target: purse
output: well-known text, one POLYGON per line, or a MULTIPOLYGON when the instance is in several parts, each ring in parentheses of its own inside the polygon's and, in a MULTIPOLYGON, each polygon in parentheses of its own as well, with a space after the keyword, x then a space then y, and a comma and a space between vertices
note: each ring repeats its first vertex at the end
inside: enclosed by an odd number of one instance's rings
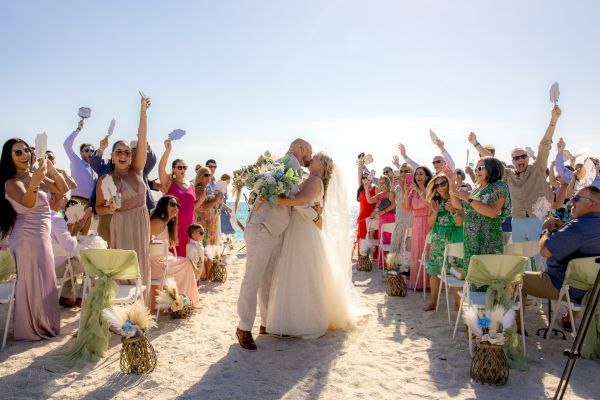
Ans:
POLYGON ((379 210, 377 211, 382 211, 389 207, 391 205, 391 201, 386 197, 381 200, 377 208, 379 210))

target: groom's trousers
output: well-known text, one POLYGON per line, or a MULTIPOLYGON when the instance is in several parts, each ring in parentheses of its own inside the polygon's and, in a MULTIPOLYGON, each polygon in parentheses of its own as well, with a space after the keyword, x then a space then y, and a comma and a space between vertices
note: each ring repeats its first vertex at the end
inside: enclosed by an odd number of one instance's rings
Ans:
POLYGON ((257 295, 260 309, 261 325, 266 326, 267 311, 272 275, 281 250, 283 238, 283 233, 277 236, 271 235, 267 229, 261 224, 249 224, 246 228, 244 234, 247 249, 246 268, 245 274, 241 284, 239 297, 237 307, 238 314, 240 319, 239 329, 246 331, 251 331, 256 317, 257 295))

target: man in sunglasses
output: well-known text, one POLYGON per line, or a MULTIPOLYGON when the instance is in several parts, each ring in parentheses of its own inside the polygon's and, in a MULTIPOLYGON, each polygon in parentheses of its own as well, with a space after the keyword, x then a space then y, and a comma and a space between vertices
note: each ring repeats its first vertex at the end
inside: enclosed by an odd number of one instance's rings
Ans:
MULTIPOLYGON (((514 148, 511 153, 513 169, 505 168, 504 179, 509 186, 511 201, 512 233, 512 242, 518 242, 538 240, 542 227, 543 221, 534 215, 534 205, 546 198, 548 188, 546 172, 548 165, 548 160, 557 121, 561 115, 561 110, 557 105, 552 110, 550 122, 546 131, 540 142, 537 157, 531 166, 529 162, 530 156, 525 148, 514 148)), ((491 156, 490 152, 478 143, 475 138, 474 145, 482 156, 491 156)))
MULTIPOLYGON (((557 154, 555 160, 555 168, 558 174, 565 180, 567 184, 573 179, 573 172, 565 166, 564 153, 566 144, 562 136, 557 143, 557 154)), ((592 184, 592 186, 600 187, 600 161, 596 158, 590 157, 595 166, 596 172, 596 176, 592 184)))
MULTIPOLYGON (((433 168, 435 171, 435 173, 439 173, 445 165, 448 165, 450 169, 454 171, 456 169, 455 164, 450 154, 446 151, 444 142, 442 140, 438 139, 436 144, 442 153, 442 155, 437 155, 433 158, 432 163, 433 168)), ((401 155, 408 164, 409 164, 416 170, 419 166, 425 164, 419 164, 407 156, 406 149, 404 145, 400 143, 398 146, 401 155)))
MULTIPOLYGON (((564 226, 560 219, 548 219, 544 224, 544 229, 540 242, 540 254, 547 259, 547 272, 526 272, 523 278, 523 295, 531 294, 536 297, 557 300, 563 284, 568 263, 573 259, 600 255, 600 189, 595 186, 588 186, 579 190, 571 200, 571 212, 573 219, 564 226)), ((586 292, 572 287, 568 291, 572 301, 580 303, 586 292)), ((563 325, 567 325, 570 320, 563 318, 563 325)), ((568 330, 569 326, 564 326, 568 330)))
POLYGON ((80 145, 80 151, 78 156, 73 149, 74 142, 76 138, 81 131, 84 125, 84 120, 80 119, 78 126, 65 140, 63 145, 66 153, 70 161, 70 165, 71 175, 77 184, 76 188, 71 190, 71 197, 80 201, 84 206, 88 207, 90 197, 95 185, 98 176, 91 166, 90 163, 95 147, 88 143, 84 143, 80 145))

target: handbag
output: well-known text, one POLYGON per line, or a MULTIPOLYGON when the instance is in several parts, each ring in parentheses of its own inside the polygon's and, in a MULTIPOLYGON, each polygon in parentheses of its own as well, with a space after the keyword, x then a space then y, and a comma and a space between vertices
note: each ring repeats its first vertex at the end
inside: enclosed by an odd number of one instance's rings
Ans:
POLYGON ((382 199, 377 207, 378 211, 382 211, 389 207, 391 204, 391 202, 387 197, 382 199))

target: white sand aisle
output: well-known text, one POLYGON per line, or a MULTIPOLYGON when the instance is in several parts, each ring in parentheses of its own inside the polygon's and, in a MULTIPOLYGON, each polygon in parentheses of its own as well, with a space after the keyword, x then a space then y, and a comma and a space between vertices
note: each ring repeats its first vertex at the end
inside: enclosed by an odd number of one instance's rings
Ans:
MULTIPOLYGON (((527 372, 511 371, 508 383, 502 387, 488 387, 472 383, 469 377, 470 362, 464 332, 454 341, 444 312, 424 314, 422 294, 410 292, 406 298, 389 298, 384 296, 381 275, 377 271, 354 273, 355 284, 373 314, 361 327, 352 333, 333 332, 317 340, 282 339, 262 336, 257 338, 258 352, 242 351, 233 335, 237 324, 236 301, 244 266, 243 253, 238 263, 230 268, 229 279, 224 285, 208 284, 202 288, 203 309, 186 322, 161 316, 158 329, 151 331, 151 339, 158 356, 158 365, 153 373, 147 376, 125 375, 119 371, 119 337, 112 336, 107 357, 98 364, 69 369, 58 360, 47 355, 51 351, 69 346, 75 341, 70 335, 77 326, 77 313, 73 310, 62 310, 62 336, 54 340, 31 343, 10 341, 0 357, 0 399, 31 399, 44 398, 67 399, 167 399, 171 398, 208 399, 352 399, 395 399, 406 398, 439 399, 447 398, 534 399, 552 397, 565 362, 562 351, 571 341, 541 339, 533 333, 545 323, 536 309, 529 309, 527 318, 529 335, 527 342, 530 357, 538 361, 527 372)), ((600 365, 584 360, 578 362, 569 387, 568 398, 597 398, 600 365)), ((4 321, 7 307, 2 307, 0 321, 4 321)))

